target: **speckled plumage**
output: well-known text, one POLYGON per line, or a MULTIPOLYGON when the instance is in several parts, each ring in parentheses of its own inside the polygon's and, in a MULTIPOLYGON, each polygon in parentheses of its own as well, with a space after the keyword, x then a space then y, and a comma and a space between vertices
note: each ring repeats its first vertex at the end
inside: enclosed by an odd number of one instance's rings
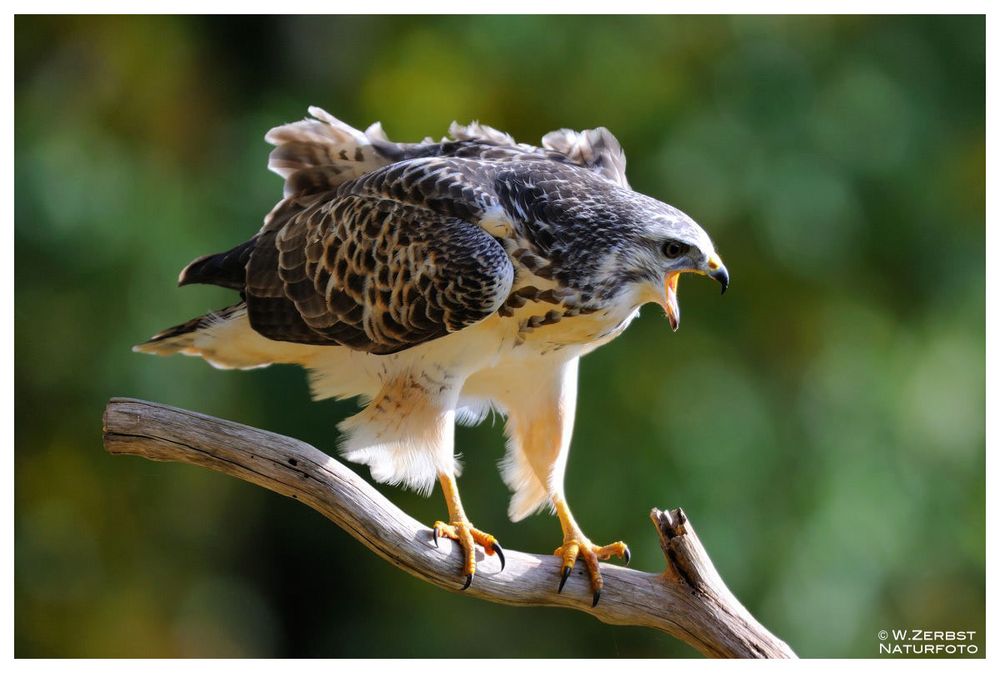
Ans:
POLYGON ((278 127, 266 135, 274 146, 268 166, 285 179, 284 195, 254 237, 229 251, 197 259, 181 272, 180 284, 211 283, 240 291, 243 302, 160 333, 136 349, 163 354, 179 352, 203 357, 216 366, 246 368, 274 363, 294 363, 309 368, 315 397, 360 397, 369 402, 364 410, 341 425, 345 456, 369 465, 376 479, 429 491, 437 475, 457 473, 452 426, 455 420, 478 421, 492 408, 508 416, 508 455, 501 467, 514 494, 510 514, 516 521, 560 495, 572 424, 578 358, 621 333, 644 302, 656 300, 676 312, 676 300, 664 294, 665 273, 709 272, 716 257, 709 237, 680 210, 631 190, 625 176, 625 157, 617 140, 605 129, 555 131, 544 136, 541 148, 518 143, 506 134, 476 123, 450 127, 450 138, 413 144, 392 143, 377 123, 362 133, 314 107, 313 118, 278 127), (664 241, 677 241, 684 256, 664 258, 664 241))

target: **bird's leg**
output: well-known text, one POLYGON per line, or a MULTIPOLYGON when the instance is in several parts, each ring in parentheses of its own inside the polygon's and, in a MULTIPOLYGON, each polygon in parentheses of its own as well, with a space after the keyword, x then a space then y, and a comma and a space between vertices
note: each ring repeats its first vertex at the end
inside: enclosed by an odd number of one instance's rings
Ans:
POLYGON ((604 546, 595 545, 584 535, 575 520, 564 498, 560 495, 553 495, 552 500, 563 531, 563 544, 553 552, 556 556, 561 556, 563 560, 559 590, 561 592, 578 558, 582 558, 588 570, 593 594, 593 606, 597 606, 603 587, 603 580, 599 567, 599 560, 607 560, 614 556, 620 556, 628 564, 630 560, 630 552, 628 546, 620 541, 604 546))
POLYGON ((433 534, 436 545, 439 537, 446 537, 457 541, 464 551, 465 559, 463 571, 466 577, 463 591, 471 585, 476 570, 475 555, 475 543, 481 544, 487 555, 497 554, 501 563, 501 571, 505 565, 505 558, 502 548, 493 535, 484 532, 474 527, 465 514, 458 492, 457 484, 452 474, 443 472, 439 474, 439 479, 449 512, 449 522, 436 521, 433 526, 433 534))

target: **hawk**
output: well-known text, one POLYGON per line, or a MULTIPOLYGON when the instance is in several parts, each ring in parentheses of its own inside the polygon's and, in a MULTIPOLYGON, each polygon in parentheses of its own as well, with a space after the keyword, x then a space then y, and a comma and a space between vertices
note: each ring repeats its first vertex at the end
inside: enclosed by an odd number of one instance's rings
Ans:
POLYGON ((515 522, 547 506, 557 514, 562 528, 560 592, 579 557, 586 564, 595 606, 603 586, 598 560, 630 556, 623 541, 601 546, 589 541, 571 514, 563 486, 573 424, 579 358, 620 335, 646 302, 659 302, 675 331, 681 318, 676 293, 680 273, 709 275, 726 289, 730 277, 705 231, 682 211, 631 189, 625 176, 625 156, 617 139, 605 128, 553 131, 542 138, 541 147, 518 143, 509 135, 482 124, 451 125, 448 138, 413 143, 391 143, 378 122, 361 132, 314 106, 308 119, 276 127, 265 136, 273 146, 268 167, 284 178, 284 195, 252 238, 228 251, 198 258, 181 270, 179 284, 211 284, 239 291, 241 301, 161 332, 134 349, 143 353, 198 355, 216 367, 247 369, 281 362, 308 368, 314 399, 361 397, 365 408, 340 424, 343 456, 369 466, 373 479, 429 493, 439 481, 447 504, 448 520, 433 523, 433 536, 455 539, 464 550, 464 590, 475 577, 475 544, 504 561, 502 547, 493 536, 473 526, 462 506, 456 482, 461 469, 454 448, 454 423, 478 423, 493 409, 506 417, 507 451, 499 467, 512 494, 508 514, 515 522))

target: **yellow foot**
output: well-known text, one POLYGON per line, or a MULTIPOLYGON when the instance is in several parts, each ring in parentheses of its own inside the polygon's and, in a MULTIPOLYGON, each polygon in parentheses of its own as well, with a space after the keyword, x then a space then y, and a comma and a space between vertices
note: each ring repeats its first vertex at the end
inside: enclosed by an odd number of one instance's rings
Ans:
POLYGON ((554 555, 561 556, 563 560, 559 590, 561 592, 576 562, 578 557, 582 557, 586 565, 590 577, 593 594, 593 601, 592 606, 596 607, 601 595, 603 587, 603 580, 599 568, 599 560, 608 560, 614 556, 623 558, 627 566, 630 560, 630 551, 627 545, 620 541, 604 546, 595 545, 584 537, 580 536, 564 541, 563 545, 554 551, 554 555))
POLYGON ((475 543, 480 544, 487 555, 497 554, 501 564, 501 571, 505 566, 505 559, 503 549, 493 535, 486 533, 475 528, 467 521, 454 521, 450 524, 440 521, 436 521, 433 526, 434 545, 438 546, 438 538, 443 537, 457 541, 463 549, 465 554, 464 574, 466 575, 466 581, 462 589, 463 591, 470 586, 474 578, 476 566, 475 559, 475 543))

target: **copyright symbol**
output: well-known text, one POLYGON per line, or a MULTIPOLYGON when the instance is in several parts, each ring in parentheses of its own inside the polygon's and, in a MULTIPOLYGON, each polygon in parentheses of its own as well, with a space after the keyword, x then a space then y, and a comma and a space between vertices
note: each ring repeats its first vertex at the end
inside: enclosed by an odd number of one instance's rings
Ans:
POLYGON ((878 639, 884 641, 888 639, 889 635, 889 633, 885 630, 880 630, 877 634, 878 639))

